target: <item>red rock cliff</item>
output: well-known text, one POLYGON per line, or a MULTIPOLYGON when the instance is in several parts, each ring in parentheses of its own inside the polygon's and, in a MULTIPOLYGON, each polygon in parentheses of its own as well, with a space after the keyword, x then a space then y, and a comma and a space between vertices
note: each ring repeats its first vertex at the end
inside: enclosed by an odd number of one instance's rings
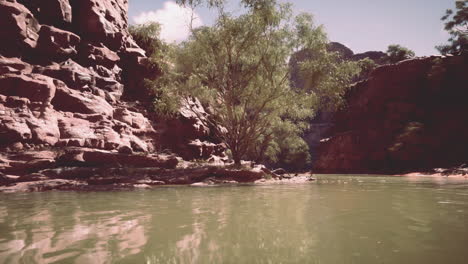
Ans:
POLYGON ((436 56, 404 61, 397 64, 379 67, 373 72, 368 80, 356 84, 348 93, 347 108, 337 115, 331 138, 319 146, 319 157, 314 166, 314 171, 322 173, 399 173, 408 171, 425 170, 434 168, 456 166, 468 161, 468 56, 434 57, 436 56))
MULTIPOLYGON (((58 176, 52 173, 47 174, 46 170, 67 167, 79 167, 74 172, 92 176, 90 170, 80 173, 83 167, 153 167, 174 168, 178 162, 176 158, 157 154, 158 150, 169 147, 186 159, 207 158, 213 154, 224 152, 222 145, 205 142, 210 130, 199 123, 195 116, 185 114, 182 108, 179 118, 168 122, 153 119, 143 105, 133 101, 126 101, 123 95, 141 95, 143 87, 136 86, 135 78, 142 78, 139 72, 144 71, 146 54, 134 41, 128 31, 127 16, 128 0, 0 0, 0 185, 18 181, 29 181, 58 176)), ((130 171, 122 174, 131 175, 130 171)))

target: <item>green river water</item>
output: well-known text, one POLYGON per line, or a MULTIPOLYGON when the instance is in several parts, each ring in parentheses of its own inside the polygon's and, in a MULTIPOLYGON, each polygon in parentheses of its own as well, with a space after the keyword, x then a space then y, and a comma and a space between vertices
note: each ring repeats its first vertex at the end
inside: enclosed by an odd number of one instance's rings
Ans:
POLYGON ((245 263, 373 263, 403 263, 445 264, 468 263, 468 179, 343 176, 319 176, 316 182, 300 184, 286 184, 198 187, 164 187, 148 190, 105 192, 59 192, 0 194, 0 263, 245 263))

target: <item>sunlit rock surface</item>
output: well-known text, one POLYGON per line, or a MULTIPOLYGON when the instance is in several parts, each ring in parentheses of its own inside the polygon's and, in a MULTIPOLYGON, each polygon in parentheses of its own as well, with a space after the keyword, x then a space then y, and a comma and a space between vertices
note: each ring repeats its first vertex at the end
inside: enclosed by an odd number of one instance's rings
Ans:
MULTIPOLYGON (((44 169, 60 168, 65 157, 74 157, 75 165, 86 166, 109 162, 118 168, 142 160, 147 156, 160 156, 156 152, 164 150, 180 155, 185 159, 207 159, 215 155, 222 156, 225 148, 217 142, 211 142, 209 129, 200 122, 199 117, 208 115, 198 102, 197 108, 201 115, 191 115, 183 108, 177 117, 169 121, 158 120, 148 109, 148 104, 137 101, 145 95, 145 88, 140 86, 146 58, 145 53, 134 41, 128 31, 128 0, 0 0, 0 40, 0 141, 0 174, 9 176, 6 181, 10 182, 16 177, 37 173, 44 169), (93 153, 109 152, 111 156, 103 156, 89 164, 73 153, 81 152, 90 153, 90 148, 93 153), (24 156, 24 152, 41 154, 45 151, 52 153, 47 162, 24 156), (117 155, 126 155, 124 161, 117 155)), ((33 176, 24 179, 42 180, 41 176, 33 176)), ((155 167, 167 167, 156 162, 155 167)))

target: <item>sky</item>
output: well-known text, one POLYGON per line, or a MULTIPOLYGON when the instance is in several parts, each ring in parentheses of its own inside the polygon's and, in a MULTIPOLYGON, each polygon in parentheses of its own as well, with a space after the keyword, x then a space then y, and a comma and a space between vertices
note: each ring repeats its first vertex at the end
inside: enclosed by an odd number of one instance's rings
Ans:
MULTIPOLYGON (((307 12, 313 15, 317 24, 323 24, 330 40, 342 43, 357 53, 373 50, 385 51, 390 44, 399 44, 415 51, 417 56, 424 56, 438 54, 434 46, 446 43, 449 36, 443 28, 443 23, 440 19, 444 14, 446 9, 453 9, 455 5, 455 0, 279 0, 279 2, 289 2, 293 4, 293 9, 295 13, 307 12)), ((155 21, 160 22, 163 26, 161 34, 162 38, 169 42, 180 42, 187 38, 189 34, 188 24, 192 15, 191 11, 176 5, 175 1, 161 0, 129 0, 129 23, 134 24, 155 21)), ((198 8, 193 15, 194 21, 192 26, 210 25, 214 22, 216 15, 214 11, 207 8, 198 8)), ((237 11, 241 10, 238 4, 239 0, 228 0, 230 10, 237 11)))

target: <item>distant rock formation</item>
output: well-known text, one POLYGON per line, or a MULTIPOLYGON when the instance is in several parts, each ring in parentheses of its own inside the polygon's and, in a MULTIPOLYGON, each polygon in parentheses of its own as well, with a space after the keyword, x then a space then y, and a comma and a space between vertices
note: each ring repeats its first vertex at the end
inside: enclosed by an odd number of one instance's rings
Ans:
POLYGON ((328 50, 333 52, 337 52, 342 55, 341 56, 342 58, 346 60, 357 61, 368 58, 375 62, 378 65, 380 65, 388 63, 388 57, 386 53, 381 51, 369 51, 361 53, 354 54, 354 52, 350 49, 344 45, 338 42, 330 42, 328 48, 328 50))
POLYGON ((347 96, 347 108, 337 114, 330 138, 323 141, 319 148, 318 159, 315 163, 314 171, 318 173, 387 173, 391 174, 445 167, 457 166, 468 161, 468 104, 466 100, 468 96, 468 56, 456 56, 442 57, 434 56, 403 61, 396 64, 381 66, 371 73, 369 79, 356 84, 350 90, 347 96))
MULTIPOLYGON (((332 126, 333 118, 335 113, 328 111, 319 111, 313 120, 311 120, 309 129, 305 133, 303 137, 308 144, 313 164, 318 157, 317 150, 321 140, 329 135, 330 129, 332 126)), ((328 52, 337 52, 342 60, 351 61, 357 61, 367 58, 375 62, 376 65, 382 65, 388 63, 388 57, 386 53, 379 51, 370 51, 356 54, 350 49, 344 45, 338 42, 330 42, 328 45, 328 52)), ((306 50, 302 50, 291 56, 290 65, 291 74, 290 78, 291 84, 295 87, 304 87, 306 84, 304 79, 300 77, 299 68, 299 63, 313 57, 310 51, 306 50)), ((368 78, 368 73, 366 72, 355 78, 355 82, 368 78)))
POLYGON ((331 52, 338 52, 341 56, 342 58, 346 60, 350 60, 353 56, 354 54, 354 52, 346 46, 338 42, 330 42, 328 45, 328 51, 331 52))
POLYGON ((357 61, 368 58, 369 59, 373 60, 377 65, 382 65, 388 63, 388 56, 385 52, 379 51, 368 51, 366 52, 355 54, 351 57, 351 60, 356 61, 357 61))

